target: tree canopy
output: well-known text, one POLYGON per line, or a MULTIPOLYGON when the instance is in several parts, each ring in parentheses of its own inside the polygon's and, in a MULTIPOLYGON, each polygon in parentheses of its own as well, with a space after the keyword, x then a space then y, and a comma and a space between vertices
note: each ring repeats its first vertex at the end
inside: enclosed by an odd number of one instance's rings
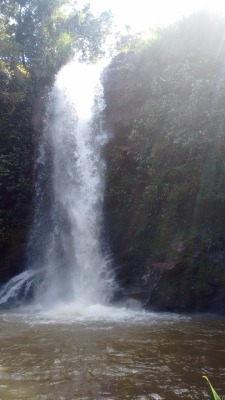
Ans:
POLYGON ((0 37, 1 49, 0 54, 1 70, 15 68, 15 65, 22 65, 35 80, 47 78, 55 73, 70 57, 79 52, 81 57, 87 60, 96 58, 104 53, 104 42, 110 27, 111 16, 108 12, 103 13, 96 19, 92 14, 88 5, 79 10, 68 0, 35 0, 3 0, 0 5, 0 37))

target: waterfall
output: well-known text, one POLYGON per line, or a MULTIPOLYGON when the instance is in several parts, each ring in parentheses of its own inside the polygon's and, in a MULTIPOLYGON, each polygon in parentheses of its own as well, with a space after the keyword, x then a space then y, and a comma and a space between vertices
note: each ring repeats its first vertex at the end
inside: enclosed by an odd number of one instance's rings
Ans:
POLYGON ((109 259, 102 246, 102 207, 104 196, 104 177, 105 165, 102 155, 103 148, 107 141, 107 136, 102 127, 101 114, 104 107, 104 103, 101 85, 99 81, 100 70, 99 65, 88 65, 72 62, 59 71, 47 102, 43 136, 40 141, 36 165, 35 206, 35 215, 27 246, 28 265, 25 271, 7 283, 0 293, 0 304, 20 303, 22 299, 31 299, 37 304, 51 305, 58 302, 71 303, 80 303, 84 305, 97 304, 107 304, 112 296, 114 281, 109 259))

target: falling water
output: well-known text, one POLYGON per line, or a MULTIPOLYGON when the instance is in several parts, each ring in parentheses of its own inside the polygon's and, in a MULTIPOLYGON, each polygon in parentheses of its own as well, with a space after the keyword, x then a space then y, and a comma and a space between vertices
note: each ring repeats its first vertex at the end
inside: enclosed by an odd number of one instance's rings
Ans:
POLYGON ((31 230, 28 245, 28 267, 26 271, 14 278, 4 287, 0 296, 0 304, 19 300, 23 297, 34 299, 36 304, 77 303, 87 305, 100 303, 105 305, 109 301, 113 291, 113 279, 109 261, 103 249, 102 242, 102 207, 104 192, 104 173, 105 165, 101 155, 103 147, 107 141, 107 137, 101 126, 101 114, 104 104, 99 77, 100 70, 99 65, 86 65, 73 62, 61 69, 57 76, 54 86, 49 95, 46 110, 44 134, 40 142, 36 168, 37 179, 36 186, 36 208, 33 226, 31 230))

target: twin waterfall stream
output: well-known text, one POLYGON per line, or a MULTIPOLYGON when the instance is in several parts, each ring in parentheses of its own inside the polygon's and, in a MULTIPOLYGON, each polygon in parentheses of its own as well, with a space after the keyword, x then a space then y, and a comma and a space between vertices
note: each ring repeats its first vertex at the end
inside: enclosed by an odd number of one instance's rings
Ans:
POLYGON ((144 400, 207 399, 207 389, 201 375, 208 375, 220 396, 225 395, 225 351, 224 342, 225 322, 223 318, 207 315, 180 315, 128 309, 122 304, 116 306, 111 304, 116 285, 110 253, 104 238, 104 223, 102 213, 104 194, 104 178, 106 166, 102 154, 108 139, 103 129, 101 116, 104 106, 102 88, 99 82, 100 67, 72 62, 60 70, 47 100, 43 134, 37 151, 34 216, 27 246, 27 263, 23 272, 10 280, 0 291, 0 400, 122 400, 131 399, 144 400))

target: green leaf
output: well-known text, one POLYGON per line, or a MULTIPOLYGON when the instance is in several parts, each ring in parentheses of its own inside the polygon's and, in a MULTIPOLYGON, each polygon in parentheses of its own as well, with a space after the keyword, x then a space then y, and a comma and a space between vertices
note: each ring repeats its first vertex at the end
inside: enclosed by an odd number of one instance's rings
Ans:
POLYGON ((203 376, 203 379, 204 377, 207 381, 209 388, 209 392, 211 399, 212 400, 221 400, 220 398, 211 384, 207 376, 203 376))

